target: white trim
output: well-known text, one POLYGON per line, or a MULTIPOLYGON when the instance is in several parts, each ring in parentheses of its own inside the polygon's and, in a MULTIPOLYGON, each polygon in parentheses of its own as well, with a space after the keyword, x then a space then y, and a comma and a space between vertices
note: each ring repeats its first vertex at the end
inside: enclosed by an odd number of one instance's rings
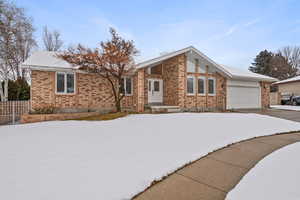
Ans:
POLYGON ((55 94, 58 95, 72 95, 76 94, 76 74, 75 72, 71 72, 57 71, 55 74, 55 94), (74 92, 72 93, 67 93, 67 74, 73 74, 74 76, 74 92), (64 92, 57 92, 57 75, 60 74, 64 74, 64 92))
POLYGON ((201 96, 205 96, 206 94, 206 77, 204 76, 198 76, 197 79, 197 95, 201 96), (204 81, 204 93, 199 93, 199 87, 198 80, 200 79, 204 81))
POLYGON ((196 92, 195 89, 195 84, 196 86, 195 81, 195 76, 193 76, 189 75, 188 77, 187 75, 186 84, 186 94, 189 96, 194 96, 196 92), (188 79, 191 78, 193 79, 193 92, 191 93, 188 92, 188 79))
POLYGON ((207 78, 208 81, 207 82, 208 86, 207 84, 207 88, 208 92, 207 90, 208 96, 215 96, 216 94, 216 78, 212 77, 208 77, 208 80, 207 78), (214 89, 214 93, 209 93, 209 80, 213 80, 214 82, 213 81, 214 85, 213 83, 214 89))

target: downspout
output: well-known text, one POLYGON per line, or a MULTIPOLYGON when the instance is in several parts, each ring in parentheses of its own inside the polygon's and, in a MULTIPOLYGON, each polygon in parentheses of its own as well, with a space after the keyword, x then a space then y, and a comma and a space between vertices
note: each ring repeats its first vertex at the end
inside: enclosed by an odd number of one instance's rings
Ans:
POLYGON ((206 90, 206 95, 205 108, 207 111, 208 107, 208 87, 209 89, 208 84, 208 66, 206 66, 206 76, 205 80, 206 84, 205 84, 206 86, 205 90, 206 88, 205 92, 206 90))

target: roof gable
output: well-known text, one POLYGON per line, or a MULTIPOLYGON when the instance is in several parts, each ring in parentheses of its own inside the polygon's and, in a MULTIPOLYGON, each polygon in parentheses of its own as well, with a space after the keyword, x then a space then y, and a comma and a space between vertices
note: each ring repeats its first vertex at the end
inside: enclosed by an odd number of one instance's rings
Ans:
POLYGON ((169 53, 137 64, 137 68, 142 68, 150 66, 168 59, 184 53, 188 53, 188 52, 192 51, 199 55, 201 57, 205 59, 210 63, 217 69, 222 73, 229 78, 238 79, 243 79, 259 81, 266 81, 273 82, 277 81, 277 79, 267 76, 251 72, 248 70, 242 70, 235 68, 233 68, 223 65, 217 63, 211 59, 203 53, 194 47, 192 46, 186 48, 169 53))
POLYGON ((163 55, 146 61, 139 63, 136 66, 137 69, 142 68, 150 66, 163 61, 181 54, 190 52, 191 51, 195 52, 197 54, 205 59, 215 67, 222 73, 229 77, 231 77, 231 74, 227 71, 220 65, 215 62, 197 49, 195 47, 191 46, 180 50, 179 50, 169 53, 163 55))

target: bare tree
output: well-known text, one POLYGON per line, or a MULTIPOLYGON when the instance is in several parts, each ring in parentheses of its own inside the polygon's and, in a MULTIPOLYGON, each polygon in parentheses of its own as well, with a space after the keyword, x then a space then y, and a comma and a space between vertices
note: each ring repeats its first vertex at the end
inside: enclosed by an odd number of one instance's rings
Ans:
POLYGON ((45 50, 50 51, 59 51, 63 44, 63 41, 61 40, 61 36, 59 32, 56 30, 55 30, 52 32, 48 30, 47 26, 45 26, 43 30, 43 42, 45 49, 45 50))
POLYGON ((297 69, 299 73, 300 69, 300 46, 286 46, 279 50, 279 52, 280 54, 287 59, 289 63, 292 67, 297 69))
POLYGON ((128 41, 122 38, 117 34, 115 30, 111 28, 110 31, 112 37, 110 41, 102 42, 101 41, 100 48, 92 49, 84 47, 80 45, 76 48, 70 48, 69 50, 58 56, 63 59, 72 64, 80 67, 80 69, 84 70, 91 73, 95 73, 109 82, 111 86, 112 92, 114 96, 116 109, 118 112, 121 111, 121 101, 125 95, 124 92, 124 86, 122 80, 126 74, 127 75, 133 72, 134 68, 134 57, 138 52, 135 47, 133 41, 128 41))
POLYGON ((4 88, 0 85, 0 91, 1 101, 7 101, 8 97, 8 80, 11 79, 25 78, 26 74, 26 71, 22 70, 20 65, 30 54, 32 50, 36 45, 36 41, 34 40, 33 35, 34 29, 32 25, 32 20, 26 16, 23 8, 18 8, 15 4, 2 0, 0 4, 0 11, 1 9, 0 18, 0 78, 4 83, 4 88))

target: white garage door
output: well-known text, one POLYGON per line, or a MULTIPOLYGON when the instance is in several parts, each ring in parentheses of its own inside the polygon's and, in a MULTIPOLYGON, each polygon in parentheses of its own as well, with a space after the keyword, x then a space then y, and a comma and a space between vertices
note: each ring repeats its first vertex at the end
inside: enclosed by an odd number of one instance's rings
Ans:
POLYGON ((261 91, 259 82, 249 82, 239 81, 229 80, 227 83, 227 109, 233 109, 254 108, 261 108, 261 91))

